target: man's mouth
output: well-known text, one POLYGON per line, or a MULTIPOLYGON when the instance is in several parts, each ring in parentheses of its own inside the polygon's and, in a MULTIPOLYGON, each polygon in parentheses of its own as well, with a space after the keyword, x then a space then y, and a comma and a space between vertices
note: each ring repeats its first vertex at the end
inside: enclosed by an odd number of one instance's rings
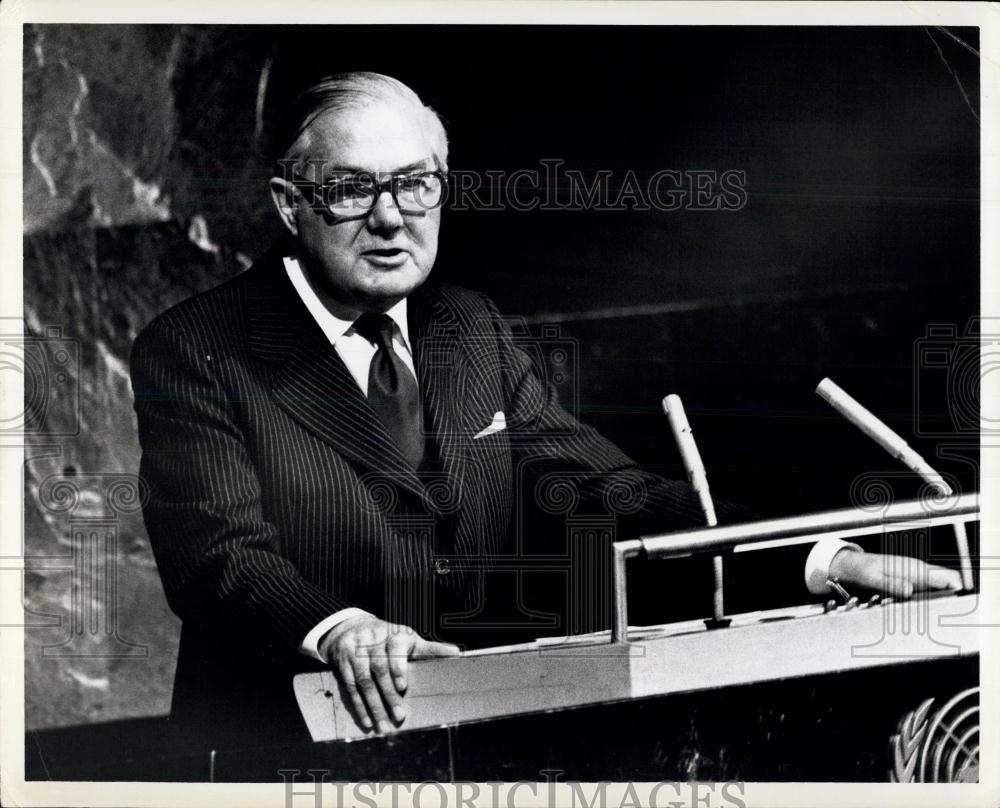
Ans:
POLYGON ((406 252, 400 248, 382 248, 380 249, 373 249, 365 251, 363 254, 368 255, 376 255, 386 257, 392 257, 406 252))
POLYGON ((372 263, 382 266, 395 266, 400 265, 406 261, 409 255, 406 250, 399 248, 378 248, 367 250, 362 252, 362 256, 372 263))

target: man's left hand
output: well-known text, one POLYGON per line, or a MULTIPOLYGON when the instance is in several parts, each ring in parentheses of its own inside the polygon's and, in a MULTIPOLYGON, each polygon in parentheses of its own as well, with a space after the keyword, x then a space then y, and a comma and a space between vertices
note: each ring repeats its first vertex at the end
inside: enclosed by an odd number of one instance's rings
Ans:
POLYGON ((927 563, 913 557, 860 552, 846 547, 835 555, 830 566, 830 578, 836 580, 850 592, 852 585, 875 591, 891 597, 907 598, 920 591, 935 590, 962 590, 962 580, 959 571, 927 563))

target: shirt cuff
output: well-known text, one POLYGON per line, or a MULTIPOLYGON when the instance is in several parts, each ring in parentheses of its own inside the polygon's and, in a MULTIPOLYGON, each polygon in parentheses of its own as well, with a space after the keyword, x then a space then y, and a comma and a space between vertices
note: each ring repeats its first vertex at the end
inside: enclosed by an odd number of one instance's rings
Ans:
POLYGON ((826 584, 830 574, 830 569, 834 556, 841 550, 847 548, 861 552, 865 552, 859 545, 846 542, 836 538, 829 537, 818 540, 808 555, 805 566, 805 582, 809 592, 815 595, 821 595, 829 593, 829 588, 826 584))
POLYGON ((330 615, 311 629, 303 641, 299 648, 300 653, 325 663, 327 661, 320 654, 318 648, 320 642, 327 632, 343 621, 356 616, 369 615, 369 613, 359 608, 349 606, 330 615))

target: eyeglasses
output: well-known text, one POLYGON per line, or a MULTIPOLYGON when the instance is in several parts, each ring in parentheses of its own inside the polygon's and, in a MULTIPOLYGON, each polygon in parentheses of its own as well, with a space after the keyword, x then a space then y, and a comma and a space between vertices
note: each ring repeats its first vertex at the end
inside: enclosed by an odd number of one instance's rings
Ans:
POLYGON ((339 219, 360 219, 368 216, 382 193, 389 190, 394 203, 402 214, 414 216, 423 216, 430 210, 442 206, 448 185, 445 174, 436 170, 415 173, 395 174, 379 183, 373 174, 365 172, 338 177, 322 185, 298 178, 292 180, 295 186, 305 191, 314 209, 328 212, 339 219))

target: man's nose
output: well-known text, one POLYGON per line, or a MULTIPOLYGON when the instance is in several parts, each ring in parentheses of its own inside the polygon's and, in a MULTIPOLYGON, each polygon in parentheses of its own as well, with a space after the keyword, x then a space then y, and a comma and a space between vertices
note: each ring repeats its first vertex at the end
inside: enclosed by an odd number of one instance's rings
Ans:
POLYGON ((402 215, 391 194, 388 190, 384 190, 379 195, 366 220, 366 225, 371 232, 396 231, 405 225, 402 215))

